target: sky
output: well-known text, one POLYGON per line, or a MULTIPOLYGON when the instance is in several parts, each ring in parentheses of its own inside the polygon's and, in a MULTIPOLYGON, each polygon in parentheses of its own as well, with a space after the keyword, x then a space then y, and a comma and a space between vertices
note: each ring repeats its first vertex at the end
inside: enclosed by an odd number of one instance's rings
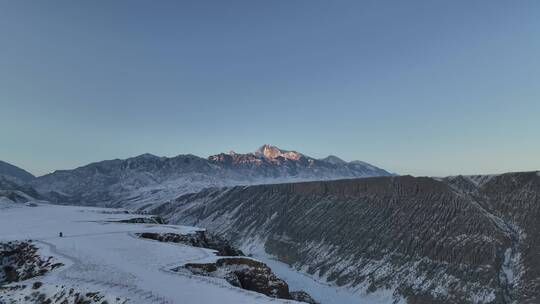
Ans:
POLYGON ((540 170, 540 1, 385 1, 303 1, 287 0, 265 1, 104 1, 23 1, 0 1, 0 158, 38 175, 106 159, 125 158, 148 152, 159 156, 172 156, 189 153, 204 157, 226 151, 249 152, 264 144, 295 150, 313 157, 336 155, 346 160, 362 160, 400 174, 436 176, 540 170))

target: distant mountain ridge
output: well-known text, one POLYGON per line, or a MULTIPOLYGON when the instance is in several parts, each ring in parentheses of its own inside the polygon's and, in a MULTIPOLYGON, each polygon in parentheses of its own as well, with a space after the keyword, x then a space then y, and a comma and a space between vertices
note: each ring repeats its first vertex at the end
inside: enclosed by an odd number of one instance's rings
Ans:
POLYGON ((11 206, 14 204, 24 203, 43 200, 44 198, 33 188, 19 179, 11 176, 0 174, 0 209, 11 206))
POLYGON ((36 178, 32 174, 18 167, 3 161, 0 161, 0 209, 11 206, 17 203, 24 203, 41 200, 44 199, 37 191, 28 184, 28 182, 36 178))
POLYGON ((36 177, 35 176, 25 170, 6 162, 0 160, 0 175, 4 175, 13 177, 19 179, 20 181, 27 182, 28 182, 36 177))
POLYGON ((387 171, 363 162, 354 162, 336 161, 337 157, 333 157, 331 161, 324 159, 316 159, 295 151, 283 150, 271 145, 264 145, 252 153, 240 154, 235 152, 223 153, 204 158, 192 155, 179 155, 175 157, 160 157, 149 154, 145 154, 123 160, 117 159, 94 163, 71 170, 60 170, 34 179, 30 182, 39 191, 52 200, 59 203, 109 206, 138 207, 175 198, 182 194, 196 192, 208 187, 216 187, 317 180, 329 180, 347 178, 393 175, 387 171))

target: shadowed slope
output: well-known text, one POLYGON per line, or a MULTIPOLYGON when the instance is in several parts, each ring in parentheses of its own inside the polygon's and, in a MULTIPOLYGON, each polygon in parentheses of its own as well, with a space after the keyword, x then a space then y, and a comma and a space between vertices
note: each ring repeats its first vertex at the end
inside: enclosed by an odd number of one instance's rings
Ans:
POLYGON ((517 173, 497 176, 478 184, 464 177, 441 180, 406 176, 227 188, 223 189, 208 189, 196 194, 186 195, 155 210, 176 223, 199 225, 224 234, 246 248, 258 244, 271 254, 295 267, 320 276, 339 285, 363 286, 369 291, 392 288, 396 298, 405 297, 411 303, 510 303, 514 300, 531 301, 538 298, 538 267, 533 265, 538 243, 538 227, 534 219, 538 212, 539 176, 535 173, 517 173), (523 234, 526 230, 531 235, 525 239, 523 234), (522 285, 519 280, 529 280, 522 285))

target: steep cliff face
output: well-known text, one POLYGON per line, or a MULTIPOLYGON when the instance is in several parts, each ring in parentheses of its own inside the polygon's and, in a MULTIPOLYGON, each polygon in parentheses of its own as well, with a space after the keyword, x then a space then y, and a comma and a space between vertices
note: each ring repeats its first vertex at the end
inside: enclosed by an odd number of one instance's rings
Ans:
POLYGON ((518 303, 540 303, 540 172, 527 172, 516 174, 505 174, 491 178, 480 185, 477 190, 472 192, 470 196, 479 202, 497 218, 503 223, 502 229, 506 229, 512 237, 512 246, 507 248, 502 257, 503 259, 501 282, 506 285, 505 294, 507 299, 514 300, 518 303))
POLYGON ((535 172, 508 174, 486 178, 458 177, 439 180, 406 176, 227 188, 223 189, 208 189, 196 194, 185 195, 172 202, 161 205, 154 210, 166 217, 172 222, 201 226, 222 234, 239 244, 248 252, 258 246, 293 267, 340 285, 362 288, 367 292, 383 289, 392 289, 395 299, 405 298, 410 303, 537 303, 539 299, 540 277, 538 262, 540 245, 538 218, 540 186, 540 176, 535 172))

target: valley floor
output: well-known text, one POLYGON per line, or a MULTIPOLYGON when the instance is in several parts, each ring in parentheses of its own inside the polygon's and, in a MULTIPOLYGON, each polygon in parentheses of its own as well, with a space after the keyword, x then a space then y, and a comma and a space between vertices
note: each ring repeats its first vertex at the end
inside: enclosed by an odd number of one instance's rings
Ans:
MULTIPOLYGON (((33 278, 27 281, 10 284, 31 284, 38 281, 44 283, 42 290, 53 289, 64 286, 85 292, 97 292, 115 300, 129 299, 129 303, 195 303, 292 303, 293 301, 280 300, 230 286, 224 279, 197 276, 174 272, 169 269, 191 262, 212 262, 216 260, 212 250, 171 243, 166 243, 137 238, 134 234, 141 232, 160 232, 187 233, 198 228, 170 225, 136 224, 119 223, 113 222, 124 219, 133 218, 133 214, 111 213, 111 209, 77 207, 40 204, 36 207, 20 206, 0 210, 0 242, 19 240, 32 240, 43 256, 52 256, 64 265, 44 275, 33 278), (63 237, 59 237, 59 232, 63 232, 63 237)), ((24 299, 28 291, 16 291, 10 291, 12 298, 24 299)))
POLYGON ((344 287, 339 287, 323 282, 316 278, 302 272, 296 271, 283 262, 278 261, 264 253, 256 253, 254 257, 268 265, 273 271, 277 275, 288 283, 290 288, 297 290, 303 290, 309 293, 316 300, 323 304, 389 304, 394 303, 391 291, 383 290, 366 294, 363 286, 359 288, 355 289, 344 287))

